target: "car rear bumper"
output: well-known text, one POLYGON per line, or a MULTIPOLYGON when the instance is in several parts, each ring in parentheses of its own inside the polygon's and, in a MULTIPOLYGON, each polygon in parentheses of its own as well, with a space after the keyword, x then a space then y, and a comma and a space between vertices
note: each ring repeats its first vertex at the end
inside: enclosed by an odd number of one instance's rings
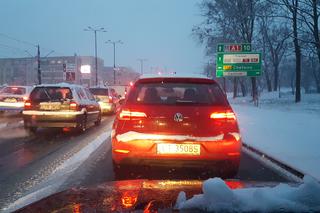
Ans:
POLYGON ((124 158, 119 165, 124 166, 133 166, 150 167, 169 168, 167 167, 174 168, 185 168, 200 169, 204 169, 204 168, 222 170, 220 169, 225 168, 227 170, 230 168, 234 169, 235 168, 239 167, 240 162, 240 158, 238 156, 237 158, 221 160, 210 160, 188 159, 190 160, 182 159, 160 159, 138 158, 124 158))
POLYGON ((0 102, 0 111, 22 111, 24 108, 24 102, 16 102, 12 103, 8 102, 0 102))
POLYGON ((65 112, 61 112, 41 111, 23 111, 23 115, 24 121, 26 127, 77 127, 84 113, 80 112, 70 112, 72 111, 65 112))
POLYGON ((173 141, 170 135, 169 140, 161 140, 158 138, 151 140, 141 139, 128 141, 129 137, 122 138, 120 137, 112 137, 112 155, 113 159, 116 164, 133 164, 151 166, 155 165, 158 166, 171 166, 173 165, 187 167, 196 167, 203 166, 207 164, 212 165, 216 162, 222 162, 226 161, 231 162, 239 162, 241 154, 241 147, 242 145, 240 137, 233 140, 225 140, 219 136, 207 137, 197 137, 196 140, 190 141, 190 138, 182 138, 178 141, 173 141), (200 146, 200 153, 196 155, 192 154, 159 154, 158 150, 158 144, 167 144, 165 143, 174 144, 196 144, 200 146), (125 141, 119 142, 117 138, 125 141), (212 139, 211 141, 204 139, 212 139))

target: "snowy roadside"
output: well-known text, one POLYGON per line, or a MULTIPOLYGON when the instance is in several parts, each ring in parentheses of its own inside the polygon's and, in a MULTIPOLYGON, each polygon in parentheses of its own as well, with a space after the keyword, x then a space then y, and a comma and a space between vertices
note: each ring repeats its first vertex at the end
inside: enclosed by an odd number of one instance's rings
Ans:
POLYGON ((306 95, 302 103, 294 104, 289 97, 285 97, 279 100, 273 92, 261 98, 260 107, 254 107, 249 102, 250 97, 234 99, 230 101, 235 112, 236 112, 243 140, 246 144, 287 165, 303 173, 314 177, 320 181, 320 170, 318 165, 320 161, 320 141, 318 135, 320 124, 320 101, 320 95, 306 95))

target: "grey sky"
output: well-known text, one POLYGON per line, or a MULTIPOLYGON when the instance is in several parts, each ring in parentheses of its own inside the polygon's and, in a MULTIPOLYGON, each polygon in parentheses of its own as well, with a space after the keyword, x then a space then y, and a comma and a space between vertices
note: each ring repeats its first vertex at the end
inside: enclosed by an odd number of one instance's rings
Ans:
MULTIPOLYGON (((98 55, 105 60, 105 64, 112 66, 113 62, 112 45, 103 44, 108 40, 121 40, 125 43, 117 47, 117 64, 132 67, 139 70, 139 63, 136 58, 147 58, 145 69, 150 71, 150 67, 159 67, 180 72, 201 72, 203 64, 207 62, 203 55, 203 50, 191 36, 192 26, 202 21, 197 6, 198 0, 72 0, 0 0, 0 32, 24 40, 37 44, 38 43, 43 47, 42 56, 52 49, 56 51, 55 55, 72 55, 76 53, 80 55, 94 55, 94 38, 93 33, 82 31, 87 26, 105 27, 109 32, 98 35, 98 55)), ((7 45, 21 49, 27 49, 35 55, 36 50, 27 45, 7 39, 0 35, 0 57, 25 56, 23 52, 2 46, 7 45)))

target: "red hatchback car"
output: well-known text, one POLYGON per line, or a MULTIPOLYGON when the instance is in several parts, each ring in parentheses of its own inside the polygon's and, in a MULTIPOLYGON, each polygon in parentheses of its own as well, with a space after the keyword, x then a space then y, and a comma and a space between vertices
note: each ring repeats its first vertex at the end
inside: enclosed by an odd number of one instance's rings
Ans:
POLYGON ((195 77, 151 77, 139 79, 132 87, 122 108, 118 113, 113 125, 112 136, 112 155, 115 173, 119 171, 122 167, 135 165, 148 166, 195 168, 207 169, 225 177, 232 177, 236 175, 239 167, 242 144, 236 117, 234 113, 218 83, 211 79, 195 77))

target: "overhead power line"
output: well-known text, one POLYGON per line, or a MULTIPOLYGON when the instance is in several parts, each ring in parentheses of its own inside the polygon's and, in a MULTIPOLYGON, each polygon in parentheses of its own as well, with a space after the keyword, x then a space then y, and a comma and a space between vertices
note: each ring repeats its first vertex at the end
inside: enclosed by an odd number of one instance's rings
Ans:
POLYGON ((5 34, 4 33, 0 33, 0 36, 4 37, 8 39, 13 40, 17 42, 26 44, 31 46, 36 47, 37 45, 27 41, 21 40, 5 34))

